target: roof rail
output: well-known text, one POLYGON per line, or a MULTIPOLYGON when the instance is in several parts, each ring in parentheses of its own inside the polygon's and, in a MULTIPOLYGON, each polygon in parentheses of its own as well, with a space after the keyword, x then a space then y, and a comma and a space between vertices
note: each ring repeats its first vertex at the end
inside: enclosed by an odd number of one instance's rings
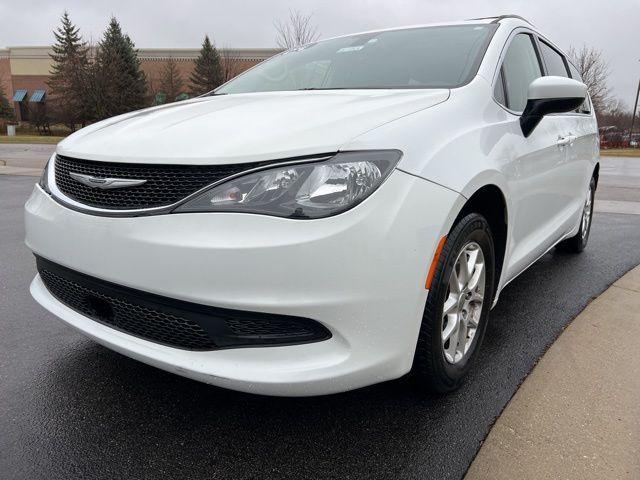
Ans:
POLYGON ((521 16, 513 14, 507 14, 505 15, 495 16, 469 19, 472 20, 492 20, 491 24, 492 23, 498 23, 502 20, 506 19, 511 18, 519 19, 533 26, 533 23, 526 19, 521 16))

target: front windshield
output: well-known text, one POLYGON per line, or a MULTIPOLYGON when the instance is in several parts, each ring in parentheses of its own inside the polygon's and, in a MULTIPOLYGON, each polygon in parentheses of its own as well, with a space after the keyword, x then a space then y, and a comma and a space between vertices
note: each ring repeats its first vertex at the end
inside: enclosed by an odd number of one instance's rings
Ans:
POLYGON ((495 26, 491 24, 473 25, 464 25, 424 27, 360 34, 318 42, 280 54, 232 80, 216 90, 216 94, 324 89, 421 88, 453 88, 466 84, 475 74, 495 26))

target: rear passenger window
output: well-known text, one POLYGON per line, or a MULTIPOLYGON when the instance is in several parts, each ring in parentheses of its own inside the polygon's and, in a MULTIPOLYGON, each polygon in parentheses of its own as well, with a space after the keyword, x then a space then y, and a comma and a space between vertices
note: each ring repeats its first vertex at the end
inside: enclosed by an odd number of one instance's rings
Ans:
POLYGON ((581 76, 577 69, 573 64, 569 63, 569 67, 571 75, 571 78, 575 79, 582 82, 583 81, 581 76))
POLYGON ((547 75, 569 77, 563 56, 557 51, 543 41, 540 41, 541 52, 547 71, 547 75))
MULTIPOLYGON (((591 111, 591 106, 590 101, 588 95, 585 100, 581 106, 575 111, 578 113, 582 113, 589 114, 591 111)), ((569 63, 569 69, 571 74, 571 78, 583 82, 583 80, 580 74, 577 69, 573 64, 569 63)))
MULTIPOLYGON (((517 112, 522 112, 526 105, 528 88, 531 82, 542 75, 541 69, 531 35, 527 34, 517 34, 513 39, 508 49, 503 62, 502 68, 505 90, 502 95, 506 100, 505 106, 517 112)), ((496 95, 496 101, 500 101, 496 95)))

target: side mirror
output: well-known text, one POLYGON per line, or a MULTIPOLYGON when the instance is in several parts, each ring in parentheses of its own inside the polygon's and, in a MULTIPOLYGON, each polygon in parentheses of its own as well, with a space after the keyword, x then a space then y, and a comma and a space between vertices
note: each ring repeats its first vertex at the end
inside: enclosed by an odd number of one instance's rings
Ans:
POLYGON ((574 110, 580 106, 584 101, 587 93, 587 88, 585 84, 573 79, 557 76, 543 76, 532 81, 528 88, 528 92, 527 103, 520 119, 522 131, 525 137, 528 137, 545 115, 553 113, 562 113, 574 110))

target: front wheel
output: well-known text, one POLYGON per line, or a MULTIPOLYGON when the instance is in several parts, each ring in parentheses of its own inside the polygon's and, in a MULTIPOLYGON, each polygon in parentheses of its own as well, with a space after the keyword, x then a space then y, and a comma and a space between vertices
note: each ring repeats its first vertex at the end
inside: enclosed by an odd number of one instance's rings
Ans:
POLYGON ((486 328, 488 313, 493 299, 495 262, 493 237, 488 223, 482 215, 473 213, 462 218, 453 228, 448 236, 440 254, 427 299, 414 360, 413 375, 419 385, 437 393, 445 393, 454 390, 460 386, 478 352, 486 328))

